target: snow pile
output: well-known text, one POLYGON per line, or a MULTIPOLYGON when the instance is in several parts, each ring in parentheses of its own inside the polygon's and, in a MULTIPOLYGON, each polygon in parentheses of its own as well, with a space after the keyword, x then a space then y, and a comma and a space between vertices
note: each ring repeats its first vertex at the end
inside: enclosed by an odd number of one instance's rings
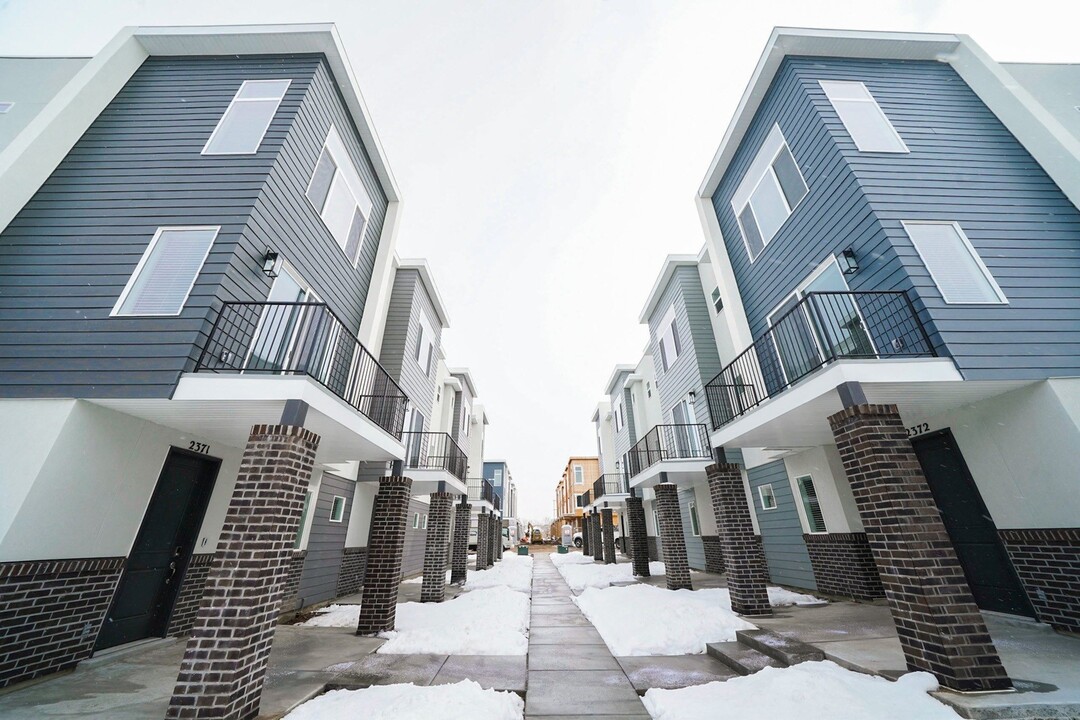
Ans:
POLYGON ((591 564, 595 562, 594 556, 590 555, 586 555, 581 552, 574 552, 572 551, 565 554, 554 553, 550 555, 551 560, 554 565, 561 570, 561 566, 576 564, 591 564))
POLYGON ((651 689, 642 698, 646 708, 655 720, 715 720, 718 708, 723 708, 724 717, 765 718, 797 718, 807 720, 956 720, 960 715, 926 694, 938 688, 937 680, 928 673, 910 673, 893 682, 877 677, 848 671, 829 661, 803 663, 787 668, 766 668, 752 675, 675 690, 651 689))
POLYGON ((757 628, 730 611, 726 591, 711 589, 695 591, 683 590, 673 591, 643 584, 636 584, 631 586, 587 589, 573 600, 599 632, 614 656, 630 656, 697 654, 706 652, 706 643, 735 640, 735 631, 757 628))
MULTIPOLYGON (((823 604, 827 602, 812 595, 794 592, 780 587, 775 587, 769 586, 767 590, 769 600, 772 607, 781 607, 793 605, 814 605, 823 604)), ((727 602, 730 608, 730 596, 727 602)))
POLYGON ((356 690, 333 690, 318 696, 296 708, 286 716, 284 720, 353 720, 358 717, 367 720, 390 720, 438 718, 442 720, 472 720, 476 718, 495 720, 522 720, 524 702, 516 693, 486 690, 474 681, 466 680, 455 684, 428 686, 405 684, 377 686, 356 690))
POLYGON ((521 592, 527 593, 531 591, 533 564, 533 558, 529 556, 506 555, 502 560, 494 564, 490 569, 468 572, 464 590, 469 591, 479 589, 503 586, 521 592))
MULTIPOLYGON (((422 574, 417 576, 403 580, 401 584, 422 584, 423 580, 422 574)), ((451 576, 451 571, 447 570, 445 574, 445 584, 449 584, 451 576)))
POLYGON ((417 654, 422 653, 464 655, 526 655, 528 646, 527 632, 529 627, 530 607, 529 596, 504 587, 491 587, 468 592, 442 603, 404 603, 397 606, 395 630, 379 634, 389 641, 379 648, 378 653, 403 654, 417 654))
MULTIPOLYGON (((631 562, 615 564, 586 563, 567 563, 556 566, 573 592, 580 592, 586 588, 604 588, 616 583, 626 583, 634 581, 631 562)), ((659 562, 649 562, 650 574, 657 575, 663 575, 665 571, 664 564, 659 562)))
POLYGON ((315 616, 298 625, 306 627, 331 627, 335 628, 346 627, 357 628, 360 612, 360 605, 346 605, 332 604, 318 610, 315 616))

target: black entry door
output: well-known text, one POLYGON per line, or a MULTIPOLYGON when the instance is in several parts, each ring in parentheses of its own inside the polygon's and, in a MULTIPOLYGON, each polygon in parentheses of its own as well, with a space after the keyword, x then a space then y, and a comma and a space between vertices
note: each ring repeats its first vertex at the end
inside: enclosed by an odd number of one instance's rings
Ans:
POLYGON ((221 461, 172 448, 167 457, 95 647, 99 650, 150 637, 163 637, 184 574, 187 567, 221 461))
POLYGON ((977 605, 982 609, 1034 617, 1034 611, 998 535, 996 527, 982 499, 951 433, 946 430, 914 439, 912 443, 961 564, 977 605))

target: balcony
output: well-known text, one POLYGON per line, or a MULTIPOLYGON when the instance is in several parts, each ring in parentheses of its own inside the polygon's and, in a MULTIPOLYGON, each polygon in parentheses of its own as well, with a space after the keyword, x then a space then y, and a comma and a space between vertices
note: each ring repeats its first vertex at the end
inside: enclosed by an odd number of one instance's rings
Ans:
POLYGON ((404 463, 407 476, 413 479, 412 490, 414 494, 427 494, 433 492, 451 492, 462 494, 466 492, 465 480, 467 465, 467 456, 449 434, 438 432, 406 432, 401 435, 406 448, 404 463))
POLYGON ((723 369, 705 388, 713 430, 717 430, 788 389, 824 366, 841 359, 874 360, 933 358, 936 353, 907 293, 892 290, 888 292, 810 292, 779 318, 773 321, 769 330, 723 369))
POLYGON ((629 494, 629 490, 625 478, 618 474, 606 474, 599 477, 593 484, 592 494, 593 496, 593 502, 597 502, 603 497, 607 496, 609 499, 613 496, 624 496, 629 494))
POLYGON ((688 485, 695 481, 712 461, 707 428, 702 424, 668 424, 655 426, 626 453, 626 467, 631 487, 648 487, 663 482, 671 482, 681 485, 688 485))
POLYGON ((488 480, 481 478, 467 478, 467 494, 469 503, 477 510, 482 509, 494 509, 494 501, 495 495, 493 486, 488 480))
POLYGON ((229 302, 224 304, 196 364, 195 373, 240 374, 247 376, 305 376, 312 379, 396 439, 401 439, 408 398, 404 392, 341 320, 323 303, 291 302, 229 302))

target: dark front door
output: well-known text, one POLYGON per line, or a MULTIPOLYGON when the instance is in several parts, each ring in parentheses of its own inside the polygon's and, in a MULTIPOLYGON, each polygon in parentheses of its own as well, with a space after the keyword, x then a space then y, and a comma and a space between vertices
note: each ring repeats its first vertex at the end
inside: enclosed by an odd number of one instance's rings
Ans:
POLYGON ((167 457, 96 644, 97 650, 150 637, 164 637, 181 581, 186 570, 221 461, 172 448, 167 457))
POLYGON ((998 535, 996 528, 950 431, 946 430, 914 439, 912 443, 961 564, 977 605, 982 609, 1034 617, 1034 611, 998 535))

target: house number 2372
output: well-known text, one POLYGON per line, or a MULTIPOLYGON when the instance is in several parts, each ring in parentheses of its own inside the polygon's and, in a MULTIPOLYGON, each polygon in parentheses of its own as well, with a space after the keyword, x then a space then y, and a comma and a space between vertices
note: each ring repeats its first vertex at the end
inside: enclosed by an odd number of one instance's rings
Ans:
POLYGON ((907 427, 906 430, 909 437, 917 436, 925 433, 929 431, 929 427, 928 423, 920 423, 913 426, 907 427))
POLYGON ((189 450, 197 453, 206 454, 210 453, 210 447, 208 444, 192 441, 189 444, 189 450))

